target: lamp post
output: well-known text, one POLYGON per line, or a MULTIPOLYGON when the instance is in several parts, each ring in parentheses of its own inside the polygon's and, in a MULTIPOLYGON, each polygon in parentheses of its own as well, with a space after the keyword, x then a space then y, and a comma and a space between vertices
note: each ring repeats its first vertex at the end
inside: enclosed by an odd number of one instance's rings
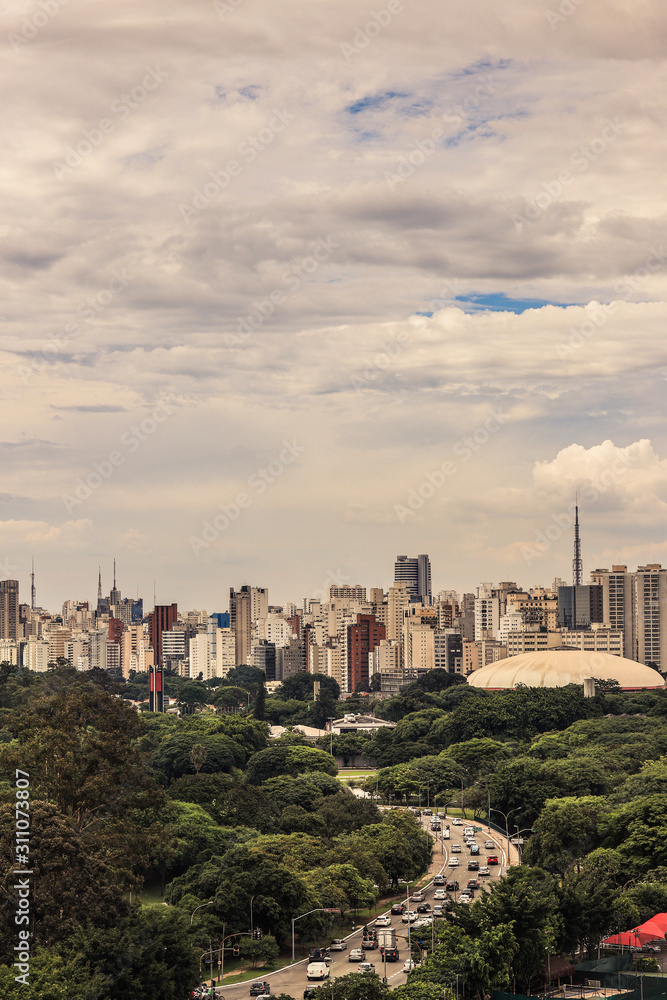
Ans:
POLYGON ((333 758, 333 723, 336 719, 333 717, 328 717, 327 721, 329 722, 330 726, 330 754, 333 758))
POLYGON ((517 823, 515 826, 515 833, 512 838, 517 840, 517 847, 519 852, 520 862, 522 864, 522 845, 518 841, 519 836, 524 832, 533 832, 533 827, 524 828, 519 831, 517 823))
POLYGON ((507 850, 507 867, 510 867, 510 848, 509 825, 509 816, 514 812, 520 810, 523 806, 519 806, 505 813, 498 809, 491 809, 491 812, 496 812, 504 817, 506 826, 507 850))
POLYGON ((295 960, 295 924, 298 920, 315 912, 341 913, 339 908, 326 908, 318 907, 292 918, 292 964, 295 960))
POLYGON ((194 914, 199 908, 210 905, 213 905, 214 900, 210 900, 206 902, 198 905, 192 912, 190 920, 190 927, 192 925, 194 914))
POLYGON ((250 917, 251 937, 254 938, 253 912, 253 903, 255 896, 253 895, 250 900, 250 917))

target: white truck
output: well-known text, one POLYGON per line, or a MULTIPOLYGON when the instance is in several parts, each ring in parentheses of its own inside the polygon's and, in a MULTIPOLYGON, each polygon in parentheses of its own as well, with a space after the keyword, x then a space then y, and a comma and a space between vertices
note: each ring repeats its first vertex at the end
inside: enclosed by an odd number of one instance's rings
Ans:
POLYGON ((377 928, 378 944, 380 949, 396 947, 396 932, 394 928, 391 927, 377 928))
POLYGON ((307 972, 307 980, 311 981, 314 980, 323 980, 330 977, 330 973, 329 966, 324 962, 312 962, 307 967, 306 974, 307 972))

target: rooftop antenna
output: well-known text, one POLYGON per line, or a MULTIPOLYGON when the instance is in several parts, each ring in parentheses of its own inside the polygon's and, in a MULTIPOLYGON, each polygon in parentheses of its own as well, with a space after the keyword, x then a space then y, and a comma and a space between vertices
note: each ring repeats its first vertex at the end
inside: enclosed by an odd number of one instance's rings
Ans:
POLYGON ((579 586, 582 584, 583 572, 583 565, 581 555, 581 547, 579 529, 578 504, 578 497, 575 493, 575 523, 574 527, 575 531, 574 540, 574 556, 572 566, 572 570, 573 586, 579 586))
POLYGON ((34 569, 34 555, 32 558, 31 587, 31 609, 34 610, 36 606, 35 576, 34 569))
POLYGON ((103 599, 102 595, 101 572, 101 566, 99 566, 98 569, 98 608, 103 599))
POLYGON ((116 588, 116 561, 114 557, 113 566, 113 589, 115 592, 116 588))

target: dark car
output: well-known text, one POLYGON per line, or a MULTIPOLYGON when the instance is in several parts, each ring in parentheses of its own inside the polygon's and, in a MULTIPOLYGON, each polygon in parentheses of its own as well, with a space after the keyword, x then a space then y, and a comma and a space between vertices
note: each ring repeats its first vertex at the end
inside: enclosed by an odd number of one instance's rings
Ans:
POLYGON ((309 953, 309 962, 324 962, 330 960, 330 955, 327 949, 321 948, 312 948, 309 953))
POLYGON ((430 912, 431 908, 430 904, 426 902, 421 902, 417 907, 417 913, 424 914, 430 912))
POLYGON ((250 989, 250 996, 254 997, 270 993, 271 991, 270 983, 263 981, 256 981, 251 984, 250 989))
POLYGON ((314 984, 311 984, 306 986, 304 990, 303 995, 304 1000, 308 997, 312 996, 317 989, 320 987, 314 984))
POLYGON ((399 962, 399 952, 398 948, 394 947, 390 947, 383 950, 383 956, 387 962, 399 962))
POLYGON ((468 890, 474 890, 479 888, 480 884, 477 879, 468 879, 467 886, 468 890))
POLYGON ((401 903, 394 903, 391 907, 390 913, 393 915, 402 915, 405 910, 405 904, 401 903))
POLYGON ((446 885, 445 887, 447 891, 456 891, 459 889, 459 885, 458 881, 454 880, 446 881, 446 885))
POLYGON ((470 862, 469 860, 467 867, 469 871, 478 871, 479 869, 479 863, 480 862, 471 860, 470 862))

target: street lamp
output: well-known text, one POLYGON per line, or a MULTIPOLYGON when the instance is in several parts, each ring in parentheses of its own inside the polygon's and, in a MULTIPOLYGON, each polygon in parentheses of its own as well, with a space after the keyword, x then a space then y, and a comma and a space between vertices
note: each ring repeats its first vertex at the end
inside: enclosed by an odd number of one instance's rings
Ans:
POLYGON ((254 937, 253 914, 253 903, 255 896, 253 895, 250 900, 250 915, 251 937, 255 938, 254 937))
POLYGON ((333 722, 335 721, 335 717, 328 717, 328 721, 330 724, 330 754, 333 758, 333 722))
POLYGON ((519 853, 520 863, 522 863, 522 845, 518 841, 518 839, 523 832, 533 832, 533 828, 529 827, 519 830, 517 824, 515 824, 515 832, 512 839, 517 841, 517 846, 519 853))
POLYGON ((523 806, 518 806, 511 810, 509 810, 507 814, 498 809, 491 809, 490 812, 496 812, 504 817, 506 826, 507 850, 507 867, 509 867, 511 859, 510 856, 510 848, 509 825, 509 817, 512 813, 520 810, 523 806))
POLYGON ((198 905, 192 912, 190 920, 190 927, 192 925, 194 914, 199 908, 210 905, 213 905, 214 900, 209 900, 209 901, 198 905))

